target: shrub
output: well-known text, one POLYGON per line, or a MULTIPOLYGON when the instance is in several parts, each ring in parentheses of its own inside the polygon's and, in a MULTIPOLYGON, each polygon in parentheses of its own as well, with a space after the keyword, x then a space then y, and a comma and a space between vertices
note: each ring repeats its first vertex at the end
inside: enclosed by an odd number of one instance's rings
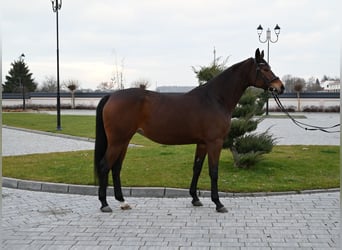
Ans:
POLYGON ((275 141, 267 131, 261 134, 251 134, 252 131, 256 130, 258 124, 263 118, 257 119, 254 116, 263 114, 263 107, 265 103, 265 93, 250 88, 245 91, 233 113, 233 118, 231 122, 231 126, 230 131, 224 142, 223 147, 230 150, 232 152, 234 161, 234 166, 242 168, 247 168, 253 165, 261 159, 261 155, 267 153, 271 152, 275 141))
POLYGON ((262 155, 266 153, 270 153, 275 145, 275 140, 267 131, 261 134, 250 134, 244 135, 236 139, 235 143, 233 145, 230 149, 233 155, 234 161, 234 166, 241 168, 248 168, 256 164, 260 160, 262 155))

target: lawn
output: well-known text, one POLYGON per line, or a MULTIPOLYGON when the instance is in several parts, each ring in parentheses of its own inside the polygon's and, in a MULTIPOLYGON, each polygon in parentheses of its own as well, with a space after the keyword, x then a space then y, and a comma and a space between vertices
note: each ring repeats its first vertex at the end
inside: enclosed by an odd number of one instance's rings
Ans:
POLYGON ((9 113, 2 113, 3 124, 6 125, 17 127, 43 131, 55 133, 59 133, 77 136, 91 138, 95 138, 95 116, 73 115, 61 115, 62 130, 57 132, 56 127, 56 116, 45 113, 27 113, 11 112, 9 113))
MULTIPOLYGON (((263 160, 251 169, 238 169, 233 167, 231 153, 226 150, 222 151, 220 160, 219 187, 220 191, 239 192, 258 192, 300 190, 339 187, 339 146, 276 146, 270 154, 264 156, 263 160)), ((129 148, 122 172, 122 186, 151 186, 188 188, 191 180, 193 156, 195 145, 175 146, 167 146, 154 143, 137 134, 132 141, 143 146, 129 148)), ((3 176, 24 179, 63 183, 82 184, 94 184, 93 165, 93 151, 76 151, 76 152, 42 154, 9 157, 3 157, 3 176)), ((31 114, 3 113, 3 124, 47 131, 53 131, 55 124, 55 116, 40 114, 31 114)), ((94 116, 62 116, 63 126, 63 133, 94 138, 94 116)), ((199 183, 199 189, 210 189, 210 183, 207 165, 205 165, 199 183)))

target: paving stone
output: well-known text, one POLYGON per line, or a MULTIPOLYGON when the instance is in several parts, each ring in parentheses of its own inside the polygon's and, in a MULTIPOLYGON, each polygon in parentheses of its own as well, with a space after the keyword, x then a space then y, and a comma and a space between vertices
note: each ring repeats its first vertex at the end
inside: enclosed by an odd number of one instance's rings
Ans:
POLYGON ((8 178, 2 178, 2 186, 10 188, 18 188, 18 179, 8 178))
POLYGON ((42 183, 40 182, 36 182, 20 180, 19 182, 18 180, 18 188, 21 189, 36 191, 41 191, 42 187, 42 183))
POLYGON ((62 193, 67 193, 68 191, 68 186, 63 184, 53 183, 42 183, 41 186, 41 191, 47 192, 62 193))
POLYGON ((142 188, 131 188, 131 195, 134 197, 164 197, 165 189, 166 188, 159 188, 155 187, 157 188, 148 188, 150 189, 142 188))
POLYGON ((3 228, 2 243, 3 249, 162 249, 166 248, 175 249, 290 249, 298 248, 309 249, 338 249, 339 239, 339 192, 308 194, 257 197, 222 198, 223 203, 228 204, 228 213, 222 214, 216 212, 214 205, 209 197, 202 197, 203 207, 193 207, 188 198, 155 198, 131 197, 127 200, 132 206, 131 210, 123 211, 116 206, 112 205, 113 213, 101 213, 98 208, 99 204, 97 197, 92 195, 59 194, 46 192, 40 192, 3 188, 3 203, 2 218, 3 228))
POLYGON ((190 197, 189 190, 174 188, 166 188, 165 191, 165 197, 170 198, 189 197, 190 197))
POLYGON ((68 192, 72 194, 90 195, 97 195, 98 191, 98 187, 94 186, 75 185, 74 185, 69 185, 68 192))

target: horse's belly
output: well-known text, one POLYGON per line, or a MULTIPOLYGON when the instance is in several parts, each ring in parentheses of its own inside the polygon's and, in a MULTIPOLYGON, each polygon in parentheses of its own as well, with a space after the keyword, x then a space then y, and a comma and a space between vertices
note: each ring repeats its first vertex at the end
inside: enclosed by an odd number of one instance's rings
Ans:
POLYGON ((201 142, 200 138, 195 136, 194 134, 190 132, 180 131, 176 129, 172 129, 170 130, 165 128, 163 129, 150 129, 138 128, 136 132, 140 134, 151 140, 160 144, 171 145, 189 144, 193 144, 201 142))

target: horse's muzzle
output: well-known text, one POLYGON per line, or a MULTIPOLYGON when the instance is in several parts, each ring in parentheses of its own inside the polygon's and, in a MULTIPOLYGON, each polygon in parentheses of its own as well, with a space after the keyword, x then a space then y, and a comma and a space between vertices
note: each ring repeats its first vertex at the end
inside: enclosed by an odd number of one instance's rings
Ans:
POLYGON ((283 93, 284 91, 284 87, 282 84, 280 88, 274 87, 272 87, 272 86, 268 88, 269 91, 275 94, 279 95, 283 93))

